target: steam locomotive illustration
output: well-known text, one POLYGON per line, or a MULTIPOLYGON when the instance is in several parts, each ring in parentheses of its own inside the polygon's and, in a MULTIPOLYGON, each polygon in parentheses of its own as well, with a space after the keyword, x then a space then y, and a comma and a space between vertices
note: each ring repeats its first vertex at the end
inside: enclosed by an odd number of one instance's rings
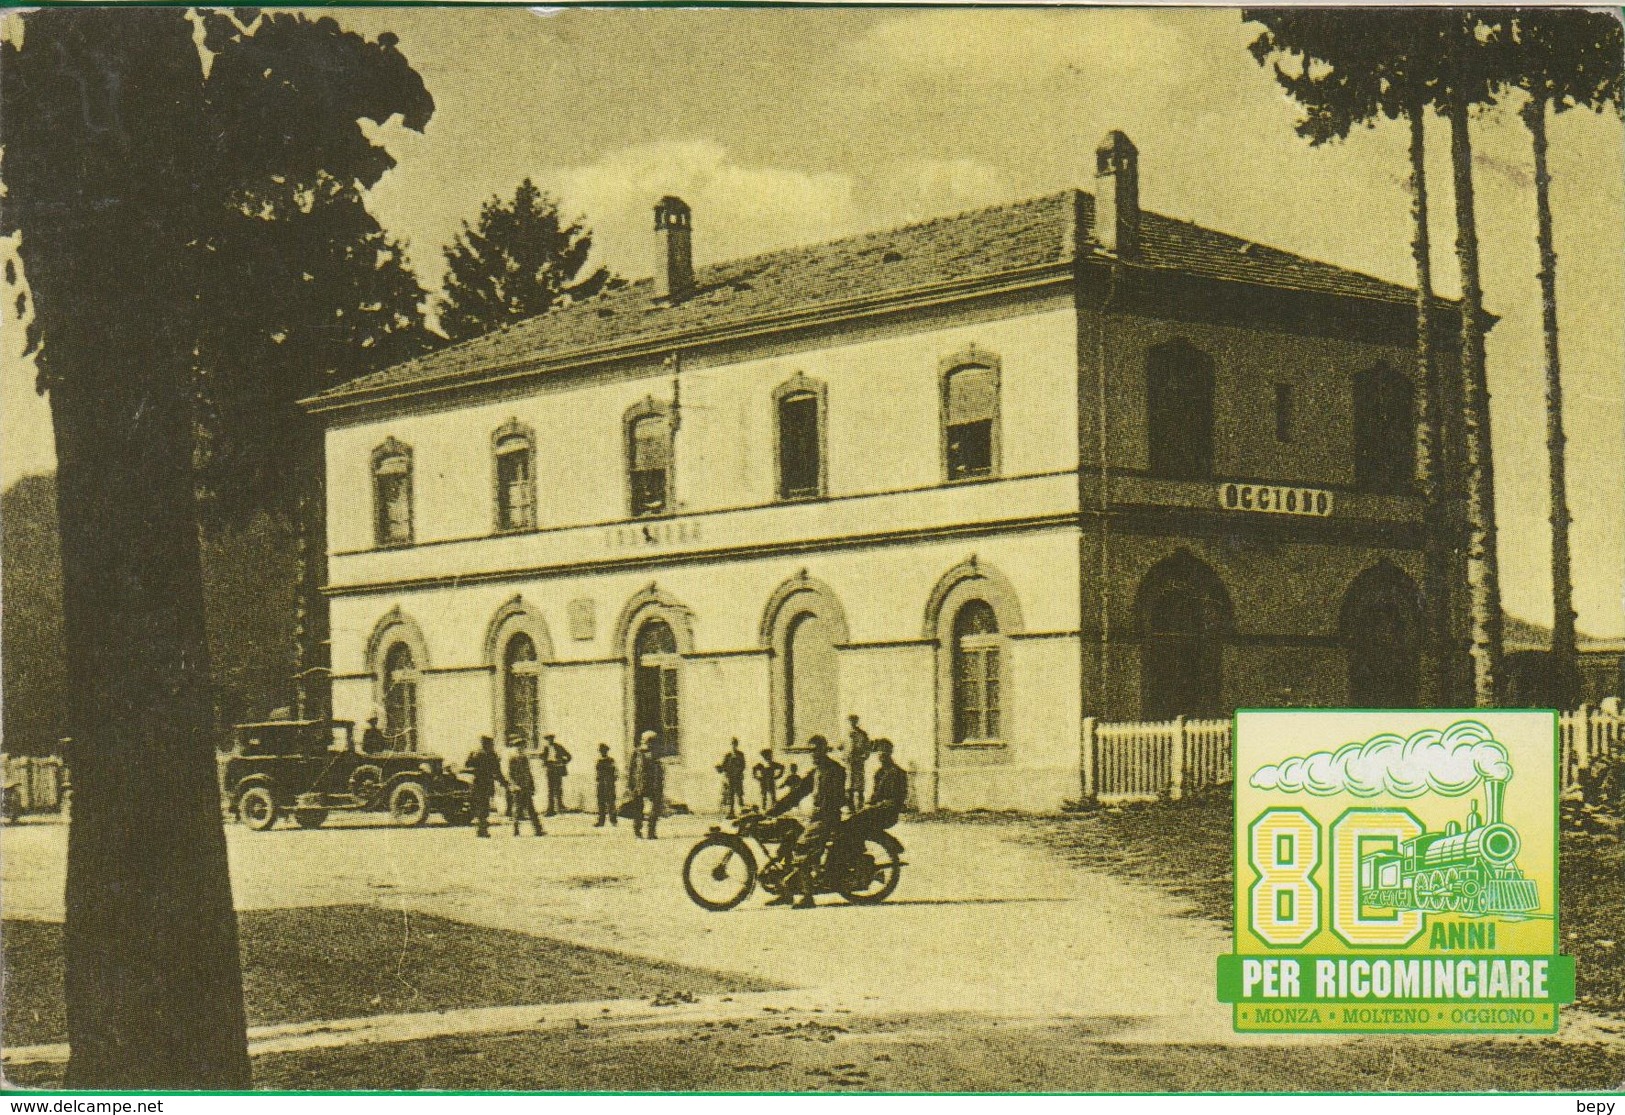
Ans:
POLYGON ((1486 815, 1480 818, 1476 799, 1464 824, 1449 820, 1443 832, 1425 833, 1400 843, 1396 849, 1379 851, 1363 857, 1360 864, 1361 901, 1364 905, 1422 912, 1453 912, 1472 915, 1525 913, 1539 908, 1537 883, 1526 878, 1515 862, 1522 843, 1517 831, 1501 819, 1506 782, 1485 781, 1486 815))

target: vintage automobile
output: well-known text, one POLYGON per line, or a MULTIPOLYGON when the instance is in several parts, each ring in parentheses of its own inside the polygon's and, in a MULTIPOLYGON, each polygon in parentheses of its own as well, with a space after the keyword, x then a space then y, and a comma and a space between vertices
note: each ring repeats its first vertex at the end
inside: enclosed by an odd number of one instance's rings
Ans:
POLYGON ((228 809, 248 827, 259 832, 273 827, 279 818, 289 814, 301 828, 319 828, 332 811, 386 811, 395 825, 423 825, 432 813, 439 813, 449 824, 467 824, 471 817, 471 785, 445 769, 441 758, 412 751, 364 752, 357 747, 353 722, 338 720, 289 720, 236 725, 232 731, 232 746, 220 764, 222 792, 228 809))

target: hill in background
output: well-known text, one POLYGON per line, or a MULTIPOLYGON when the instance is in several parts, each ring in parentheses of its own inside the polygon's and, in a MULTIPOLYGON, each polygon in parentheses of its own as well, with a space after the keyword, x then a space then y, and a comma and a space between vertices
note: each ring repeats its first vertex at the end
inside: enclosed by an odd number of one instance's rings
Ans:
MULTIPOLYGON (((62 586, 54 474, 24 477, 0 496, 0 699, 5 751, 16 754, 47 753, 65 732, 67 690, 61 597, 62 586)), ((242 529, 225 531, 205 541, 203 556, 206 616, 218 717, 222 723, 261 718, 292 700, 295 545, 289 525, 263 514, 242 529)))

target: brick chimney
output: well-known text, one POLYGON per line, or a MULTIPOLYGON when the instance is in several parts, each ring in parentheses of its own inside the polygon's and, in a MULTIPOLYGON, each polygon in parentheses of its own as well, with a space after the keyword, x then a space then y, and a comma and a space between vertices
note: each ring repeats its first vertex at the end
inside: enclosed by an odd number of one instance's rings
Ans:
POLYGON ((655 298, 667 300, 679 300, 691 292, 693 284, 692 243, 692 215, 689 206, 678 197, 666 195, 653 207, 657 248, 654 270, 655 298))
POLYGON ((1112 130, 1101 142, 1096 151, 1095 202, 1094 225, 1095 238, 1100 247, 1121 257, 1132 257, 1138 253, 1140 222, 1137 149, 1122 131, 1112 130))

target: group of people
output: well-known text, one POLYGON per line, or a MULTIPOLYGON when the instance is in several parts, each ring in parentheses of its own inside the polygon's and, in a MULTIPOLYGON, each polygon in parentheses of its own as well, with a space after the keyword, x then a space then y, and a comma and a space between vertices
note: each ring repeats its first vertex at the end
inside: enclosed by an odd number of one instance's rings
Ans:
MULTIPOLYGON (((801 906, 813 904, 813 866, 841 830, 889 827, 897 822, 907 795, 907 776, 893 760, 890 740, 872 740, 855 715, 851 716, 847 752, 850 771, 833 757, 828 739, 818 734, 808 740, 811 764, 807 772, 777 762, 770 747, 749 771, 757 786, 761 811, 778 817, 810 798, 810 817, 795 846, 798 881, 777 903, 790 903, 799 889, 801 906), (872 792, 866 784, 870 759, 876 758, 872 792)), ((665 772, 656 731, 644 731, 630 756, 622 797, 619 768, 608 744, 600 744, 594 767, 596 811, 595 827, 618 827, 620 819, 630 820, 635 838, 658 840, 658 824, 665 811, 665 772)), ((498 786, 506 792, 508 814, 516 837, 527 822, 535 836, 546 834, 535 801, 536 784, 529 749, 517 733, 509 741, 506 757, 498 754, 493 736, 481 736, 479 747, 469 755, 463 770, 472 778, 472 817, 478 837, 490 837, 490 819, 498 786)), ((549 733, 538 755, 546 774, 546 817, 565 811, 564 784, 573 755, 549 733)), ((745 788, 748 761, 736 737, 716 769, 723 775, 723 805, 730 819, 749 806, 745 788)))
MULTIPOLYGON (((546 835, 535 802, 536 784, 529 754, 522 737, 516 734, 510 738, 506 760, 497 753, 493 736, 482 736, 478 747, 468 757, 464 769, 472 781, 471 807, 478 837, 488 838, 491 813, 497 787, 501 786, 507 794, 507 812, 512 822, 514 836, 520 835, 522 825, 528 822, 534 835, 546 835)), ((545 773, 547 792, 546 815, 550 817, 564 811, 563 784, 573 755, 549 733, 540 752, 545 773)), ((607 755, 608 747, 600 748, 607 755)))
MULTIPOLYGON (((877 743, 861 725, 859 715, 850 715, 847 753, 846 803, 854 811, 865 807, 867 765, 870 758, 877 753, 877 743)), ((760 760, 748 769, 751 779, 756 783, 760 808, 769 811, 779 800, 781 786, 787 791, 799 783, 803 777, 794 761, 787 767, 777 761, 772 747, 760 750, 760 760)), ((748 806, 745 783, 747 758, 741 749, 739 740, 735 737, 716 770, 723 775, 722 806, 730 819, 748 806)))

